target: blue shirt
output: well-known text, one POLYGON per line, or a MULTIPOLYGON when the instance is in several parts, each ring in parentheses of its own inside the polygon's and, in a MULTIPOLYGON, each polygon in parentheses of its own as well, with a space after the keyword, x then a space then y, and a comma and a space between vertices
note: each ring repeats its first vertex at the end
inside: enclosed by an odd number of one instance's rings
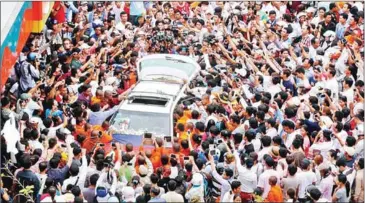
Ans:
POLYGON ((67 165, 61 169, 60 168, 52 169, 54 168, 49 168, 47 172, 48 178, 52 178, 55 182, 55 183, 59 183, 62 184, 69 170, 69 166, 67 165))
MULTIPOLYGON (((53 112, 51 116, 53 117, 57 117, 58 116, 62 118, 63 112, 59 110, 58 110, 54 112, 53 112)), ((47 118, 51 113, 51 109, 47 109, 45 115, 47 118)))
POLYGON ((23 170, 19 172, 18 172, 16 176, 16 180, 17 178, 21 184, 22 183, 25 187, 27 186, 34 185, 33 194, 33 199, 34 197, 37 201, 35 202, 39 202, 37 198, 38 198, 38 194, 40 189, 40 182, 37 176, 32 171, 28 170, 23 170))
POLYGON ((117 111, 118 111, 119 107, 120 106, 116 106, 111 109, 107 111, 103 111, 93 112, 90 113, 89 122, 92 125, 101 125, 106 119, 117 111))
POLYGON ((338 39, 342 39, 344 38, 344 34, 346 29, 345 25, 340 24, 342 23, 337 23, 336 27, 336 31, 334 32, 336 32, 336 36, 338 39))
POLYGON ((145 12, 144 2, 140 1, 131 1, 130 4, 130 15, 139 16, 137 15, 142 15, 143 12, 145 12))

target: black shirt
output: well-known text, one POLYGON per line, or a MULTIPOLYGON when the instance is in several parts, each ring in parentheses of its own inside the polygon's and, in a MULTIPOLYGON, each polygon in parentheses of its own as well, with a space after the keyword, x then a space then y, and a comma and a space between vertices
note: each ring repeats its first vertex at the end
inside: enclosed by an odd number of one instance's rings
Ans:
POLYGON ((332 21, 328 24, 324 23, 326 22, 324 21, 319 24, 322 26, 321 29, 321 35, 323 35, 326 31, 330 30, 335 32, 336 28, 336 24, 333 22, 332 21))

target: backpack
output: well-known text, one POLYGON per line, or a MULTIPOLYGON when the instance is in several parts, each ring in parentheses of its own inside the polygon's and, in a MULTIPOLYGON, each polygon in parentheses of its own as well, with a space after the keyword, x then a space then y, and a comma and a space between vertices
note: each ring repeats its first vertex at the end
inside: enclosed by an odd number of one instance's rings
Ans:
POLYGON ((14 65, 14 69, 17 79, 19 80, 21 76, 21 69, 23 62, 16 61, 16 63, 14 65))
POLYGON ((208 175, 203 172, 201 172, 199 173, 203 176, 204 190, 204 202, 207 203, 213 203, 214 201, 212 194, 212 190, 213 186, 211 178, 207 176, 208 175))

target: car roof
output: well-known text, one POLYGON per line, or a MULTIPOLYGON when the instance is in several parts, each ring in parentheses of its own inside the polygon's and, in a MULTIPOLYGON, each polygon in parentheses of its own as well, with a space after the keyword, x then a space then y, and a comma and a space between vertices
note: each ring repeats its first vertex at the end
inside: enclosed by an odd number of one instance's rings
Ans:
POLYGON ((144 112, 164 113, 171 113, 172 106, 175 99, 179 94, 181 90, 181 85, 176 83, 171 83, 167 85, 167 82, 155 81, 141 81, 137 83, 137 84, 129 94, 128 99, 123 102, 119 110, 134 111, 141 111, 142 108, 144 112), (160 98, 168 101, 167 102, 166 105, 162 106, 131 103, 128 100, 134 97, 153 98, 160 98))

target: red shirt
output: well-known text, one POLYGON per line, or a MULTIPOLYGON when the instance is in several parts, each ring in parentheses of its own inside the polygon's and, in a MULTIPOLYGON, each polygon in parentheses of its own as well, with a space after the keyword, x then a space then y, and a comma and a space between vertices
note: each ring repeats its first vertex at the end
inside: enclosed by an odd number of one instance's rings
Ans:
POLYGON ((66 21, 66 17, 64 8, 65 7, 61 6, 60 1, 56 1, 53 7, 53 9, 54 9, 56 13, 53 17, 53 19, 57 20, 58 23, 64 23, 66 21))

